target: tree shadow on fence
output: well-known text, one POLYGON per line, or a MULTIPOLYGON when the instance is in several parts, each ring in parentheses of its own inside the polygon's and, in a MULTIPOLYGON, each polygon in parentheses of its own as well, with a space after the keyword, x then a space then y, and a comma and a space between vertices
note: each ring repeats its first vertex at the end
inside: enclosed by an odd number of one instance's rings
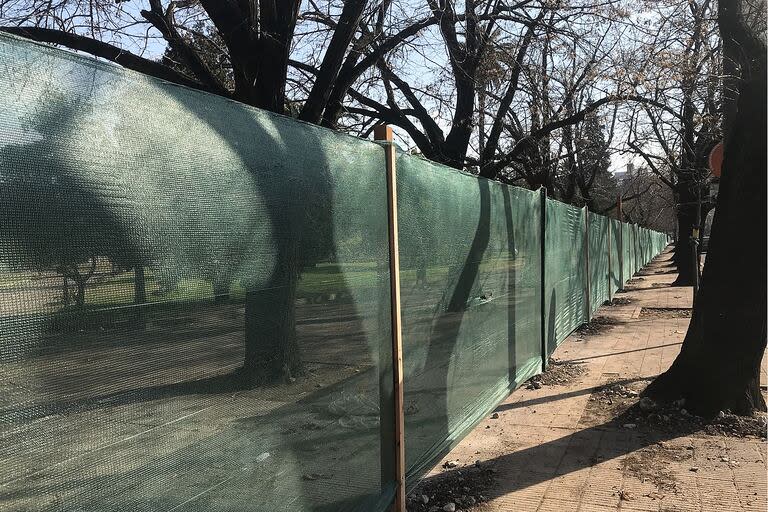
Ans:
POLYGON ((430 405, 429 416, 423 419, 420 426, 410 421, 409 438, 420 428, 428 429, 429 434, 420 437, 428 439, 426 446, 420 446, 417 452, 412 446, 409 451, 416 460, 408 460, 409 481, 413 482, 437 460, 450 449, 449 442, 455 433, 450 425, 451 415, 449 402, 452 392, 451 367, 464 318, 470 307, 470 299, 479 296, 476 281, 482 260, 490 240, 490 219, 491 211, 489 182, 484 179, 477 179, 480 201, 477 228, 463 264, 456 280, 443 290, 443 297, 432 320, 427 342, 426 366, 424 373, 413 377, 405 383, 409 394, 427 393, 435 399, 430 405))
MULTIPOLYGON (((427 409, 406 417, 406 448, 408 455, 408 482, 410 487, 456 444, 463 434, 467 432, 502 399, 519 384, 524 372, 530 372, 538 363, 540 357, 539 326, 532 318, 520 318, 518 308, 522 302, 529 300, 539 304, 539 251, 538 236, 531 236, 518 244, 516 229, 523 235, 530 217, 535 217, 533 208, 523 219, 515 212, 510 188, 480 179, 476 181, 479 199, 477 221, 471 244, 464 253, 464 261, 454 274, 450 272, 427 336, 425 368, 406 373, 406 401, 420 402, 427 409), (536 341, 524 344, 522 353, 518 341, 520 329, 535 329, 536 341), (531 280, 523 284, 521 293, 520 278, 531 280)), ((412 351, 421 341, 408 336, 409 347, 412 351)), ((452 216, 446 225, 452 227, 461 222, 452 216)), ((537 320, 539 308, 528 304, 526 310, 535 310, 537 320)), ((460 234, 453 234, 454 238, 467 239, 460 234)), ((527 206, 529 198, 520 196, 527 206)))
MULTIPOLYGON (((336 262, 338 241, 370 228, 373 243, 368 245, 370 261, 376 261, 385 246, 386 209, 381 209, 375 226, 339 223, 356 211, 362 215, 376 203, 385 207, 383 168, 365 192, 377 192, 376 201, 361 194, 358 205, 336 205, 337 181, 329 173, 340 157, 333 150, 340 135, 258 112, 225 99, 158 82, 124 81, 114 68, 67 63, 79 72, 66 75, 70 90, 77 89, 77 95, 68 98, 49 89, 42 90, 40 104, 26 105, 33 114, 28 127, 19 130, 29 142, 2 145, 3 182, 0 211, 1 255, 22 271, 55 265, 58 258, 81 260, 86 256, 148 261, 180 277, 235 276, 246 289, 245 319, 231 319, 245 339, 241 369, 224 374, 192 375, 181 361, 196 358, 182 348, 165 375, 155 374, 142 345, 115 348, 125 360, 121 381, 136 379, 141 385, 123 392, 102 392, 113 387, 106 372, 90 361, 92 372, 66 361, 29 354, 60 327, 39 316, 2 331, 2 365, 12 365, 20 399, 2 411, 12 428, 24 432, 35 419, 37 426, 24 441, 48 448, 46 463, 53 464, 70 449, 102 449, 99 463, 120 468, 120 452, 104 451, 117 433, 106 431, 103 446, 90 440, 100 425, 86 423, 92 412, 101 411, 100 421, 132 425, 149 410, 170 416, 150 418, 162 424, 188 417, 173 406, 157 411, 148 404, 164 399, 199 395, 226 398, 238 392, 251 392, 252 402, 267 412, 276 405, 271 396, 260 396, 252 390, 261 382, 290 382, 311 376, 302 373, 300 341, 295 330, 296 285, 300 268, 320 262, 336 262), (62 398, 50 403, 40 403, 46 387, 55 386, 63 374, 93 391, 87 399, 62 398), (90 413, 73 419, 89 430, 67 431, 60 448, 50 445, 56 429, 46 435, 46 425, 56 423, 58 414, 90 413), (172 107, 165 115, 134 109, 115 91, 125 85, 157 108, 172 107), (88 135, 105 134, 103 147, 88 146, 88 135), (92 157, 101 151, 106 156, 99 163, 92 157), (147 403, 148 410, 124 407, 147 403)), ((329 500, 354 509, 361 488, 377 492, 388 483, 354 468, 327 481, 322 477, 301 478, 302 468, 315 466, 321 457, 307 454, 306 441, 317 436, 308 431, 287 432, 279 417, 262 415, 260 429, 269 432, 277 451, 267 456, 284 458, 294 475, 274 487, 290 485, 291 498, 307 507, 329 500), (334 485, 337 491, 330 497, 320 487, 334 485)), ((347 418, 338 432, 359 428, 373 448, 364 458, 368 466, 377 462, 379 398, 379 377, 373 372, 362 372, 353 389, 337 388, 332 405, 324 402, 311 411, 322 419, 334 414, 347 418)), ((325 344, 367 344, 368 366, 379 365, 379 344, 388 342, 388 333, 357 311, 358 302, 381 300, 350 286, 346 274, 338 274, 335 293, 352 296, 350 320, 335 338, 321 338, 325 344)), ((205 458, 194 445, 179 444, 157 456, 165 461, 152 470, 156 477, 186 458, 205 458)), ((41 56, 24 73, 33 72, 51 88, 60 79, 57 53, 41 56)), ((261 454, 218 451, 214 463, 261 454)), ((219 425, 211 437, 244 435, 234 427, 219 425)), ((141 500, 161 500, 166 489, 161 485, 141 500)), ((67 484, 50 477, 48 492, 67 484)), ((19 473, 26 471, 24 459, 13 460, 19 473)), ((344 436, 334 438, 340 453, 345 448, 344 436)), ((141 335, 151 337, 159 333, 141 326, 141 335)), ((158 441, 150 432, 145 438, 148 446, 158 441)), ((347 179, 360 184, 360 174, 350 174, 347 179)), ((343 464, 326 455, 326 465, 343 464)), ((72 505, 90 497, 74 495, 72 505)), ((209 337, 207 344, 222 343, 219 337, 209 337)), ((276 510, 274 504, 264 502, 265 510, 276 510)), ((115 363, 107 355, 100 365, 115 363)), ((371 149, 383 161, 383 150, 371 149)), ((213 483, 197 481, 192 487, 213 483)))
POLYGON ((517 372, 518 368, 517 355, 517 340, 516 331, 517 309, 517 271, 515 267, 517 251, 515 240, 515 229, 509 188, 505 186, 502 190, 503 197, 505 222, 507 237, 507 287, 506 294, 508 302, 507 313, 507 356, 509 391, 513 391, 514 387, 518 382, 517 372))

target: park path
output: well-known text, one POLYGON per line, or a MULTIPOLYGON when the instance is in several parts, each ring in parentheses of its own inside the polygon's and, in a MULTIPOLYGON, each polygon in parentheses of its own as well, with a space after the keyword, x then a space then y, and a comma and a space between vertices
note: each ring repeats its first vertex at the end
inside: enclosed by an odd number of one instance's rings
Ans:
MULTIPOLYGON (((563 385, 525 386, 515 391, 444 458, 412 494, 415 500, 450 473, 469 475, 476 462, 493 474, 492 483, 483 490, 485 503, 470 508, 458 495, 457 509, 524 512, 693 511, 765 511, 768 506, 766 483, 766 442, 755 437, 729 437, 692 430, 686 433, 654 432, 616 417, 622 409, 600 408, 613 400, 600 393, 607 388, 629 390, 629 401, 618 392, 617 405, 638 400, 630 397, 670 365, 678 353, 688 325, 692 288, 668 287, 676 276, 670 269, 668 250, 639 272, 619 297, 631 300, 628 304, 601 307, 595 316, 613 319, 616 323, 596 334, 574 333, 553 354, 561 363, 579 364, 587 372, 563 385)), ((412 509, 443 508, 446 497, 437 495, 426 505, 412 509)), ((764 387, 766 380, 764 361, 761 378, 764 387)))

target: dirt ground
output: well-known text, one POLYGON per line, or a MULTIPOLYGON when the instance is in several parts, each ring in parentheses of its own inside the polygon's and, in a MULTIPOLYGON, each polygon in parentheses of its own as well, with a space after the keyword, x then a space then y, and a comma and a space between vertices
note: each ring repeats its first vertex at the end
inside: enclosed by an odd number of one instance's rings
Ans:
MULTIPOLYGON (((768 469, 766 465, 766 415, 744 418, 723 411, 710 422, 689 414, 683 403, 662 406, 639 396, 652 379, 667 368, 678 352, 690 320, 691 288, 668 287, 676 276, 667 272, 669 255, 665 253, 643 269, 641 278, 633 279, 622 294, 596 312, 596 318, 611 318, 606 322, 598 321, 573 334, 553 354, 562 367, 579 367, 579 374, 554 385, 528 385, 518 389, 449 454, 411 494, 414 499, 427 494, 428 503, 414 502, 410 510, 426 511, 463 510, 539 512, 636 511, 698 512, 765 511, 768 507, 768 469), (444 483, 454 474, 469 467, 482 468, 493 479, 481 478, 476 488, 462 485, 462 496, 484 497, 473 505, 455 498, 455 488, 448 494, 444 483)), ((760 379, 765 391, 766 375, 764 363, 760 379)))
POLYGON ((598 315, 594 317, 587 323, 581 326, 576 330, 576 334, 580 336, 585 336, 596 335, 608 331, 613 326, 621 323, 620 320, 611 316, 598 315))
POLYGON ((640 318, 690 318, 692 311, 690 308, 665 308, 643 307, 640 312, 640 318))
POLYGON ((587 372, 585 365, 579 362, 561 361, 551 357, 549 363, 544 372, 531 378, 526 385, 527 389, 539 389, 543 386, 548 386, 557 385, 561 386, 571 384, 575 382, 583 375, 587 372))

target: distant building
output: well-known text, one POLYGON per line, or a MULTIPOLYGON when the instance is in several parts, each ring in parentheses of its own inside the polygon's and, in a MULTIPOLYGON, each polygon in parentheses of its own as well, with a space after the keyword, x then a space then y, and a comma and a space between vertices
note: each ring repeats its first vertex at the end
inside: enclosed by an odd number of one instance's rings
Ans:
POLYGON ((619 184, 635 175, 634 164, 630 162, 626 164, 626 171, 618 171, 614 172, 614 177, 619 184))

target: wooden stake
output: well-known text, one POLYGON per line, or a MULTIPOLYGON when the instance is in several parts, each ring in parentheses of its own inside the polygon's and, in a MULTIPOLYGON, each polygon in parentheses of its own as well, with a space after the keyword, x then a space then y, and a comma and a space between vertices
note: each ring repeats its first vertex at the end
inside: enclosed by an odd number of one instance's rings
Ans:
POLYGON ((384 143, 386 164, 387 200, 388 219, 391 316, 392 346, 394 389, 393 387, 395 446, 394 462, 396 490, 394 512, 406 512, 405 463, 404 440, 404 403, 403 380, 402 335, 401 321, 400 278, 396 174, 396 154, 391 127, 383 124, 374 127, 374 136, 376 140, 384 143))
POLYGON ((548 365, 548 356, 547 307, 547 299, 546 295, 547 291, 546 282, 547 277, 546 270, 546 220, 547 192, 546 188, 540 187, 540 230, 539 234, 540 238, 540 293, 541 297, 540 304, 540 324, 542 372, 546 370, 548 365))
POLYGON ((611 255, 611 251, 612 225, 611 220, 609 217, 606 222, 607 222, 607 231, 606 238, 608 261, 608 274, 607 278, 608 282, 608 299, 610 303, 613 298, 612 289, 612 266, 613 264, 611 255))
POLYGON ((618 209, 617 211, 619 223, 619 242, 618 246, 619 264, 619 285, 618 290, 624 290, 624 264, 625 266, 624 257, 624 241, 623 236, 624 226, 623 221, 622 198, 619 193, 618 200, 618 209))
POLYGON ((590 251, 589 228, 589 210, 585 205, 584 210, 585 226, 584 224, 585 256, 585 307, 586 305, 585 323, 589 323, 591 316, 591 294, 590 271, 590 251))

